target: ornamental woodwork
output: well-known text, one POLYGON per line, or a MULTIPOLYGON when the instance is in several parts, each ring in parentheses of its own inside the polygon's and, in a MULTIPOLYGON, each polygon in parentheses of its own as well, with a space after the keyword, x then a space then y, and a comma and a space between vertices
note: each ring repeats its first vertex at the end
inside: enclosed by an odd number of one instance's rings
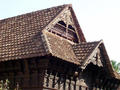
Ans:
POLYGON ((87 66, 85 70, 81 71, 79 69, 78 76, 79 77, 74 77, 77 69, 76 69, 77 67, 71 64, 70 64, 56 60, 60 62, 56 62, 52 57, 53 60, 49 60, 40 58, 31 58, 33 59, 26 60, 22 60, 21 59, 22 63, 18 61, 8 62, 5 65, 4 61, 3 63, 0 63, 0 79, 5 80, 7 77, 11 82, 11 87, 9 88, 15 88, 18 83, 21 89, 27 90, 28 87, 29 89, 30 90, 31 90, 30 88, 34 88, 33 90, 37 89, 38 88, 42 88, 42 86, 47 89, 49 90, 53 89, 60 90, 88 90, 104 89, 102 90, 111 89, 115 89, 118 87, 119 83, 116 79, 111 78, 108 76, 106 76, 102 73, 100 72, 106 72, 101 70, 100 71, 100 67, 97 67, 93 64, 87 66), (6 66, 8 67, 4 70, 1 70, 2 67, 4 67, 6 66), (69 68, 69 71, 68 68, 67 69, 68 66, 69 68), (41 64, 42 62, 42 66, 41 64), (9 68, 10 67, 12 68, 9 68), (94 72, 91 72, 92 71, 94 72))
POLYGON ((85 38, 79 25, 73 10, 70 5, 65 5, 42 10, 6 19, 0 21, 0 62, 0 80, 5 81, 7 78, 10 82, 10 90, 18 89, 16 90, 115 90, 120 89, 120 80, 119 75, 117 76, 114 72, 110 64, 110 62, 103 43, 102 41, 96 42, 86 42, 85 38))
POLYGON ((103 60, 99 49, 97 49, 92 53, 93 55, 89 58, 91 59, 89 59, 85 62, 84 66, 81 67, 84 68, 89 64, 92 63, 95 65, 98 65, 99 67, 103 67, 103 63, 102 62, 103 60))
POLYGON ((71 41, 75 42, 79 42, 79 40, 77 39, 79 39, 76 27, 74 24, 73 18, 71 14, 71 12, 67 7, 64 12, 59 15, 54 21, 54 22, 51 23, 46 29, 46 30, 55 34, 59 36, 61 36, 66 39, 66 38, 71 41), (62 21, 63 21, 66 26, 63 26, 58 23, 58 22, 62 21), (69 27, 72 27, 72 29, 69 29, 69 27), (72 30, 73 29, 75 30, 72 30))

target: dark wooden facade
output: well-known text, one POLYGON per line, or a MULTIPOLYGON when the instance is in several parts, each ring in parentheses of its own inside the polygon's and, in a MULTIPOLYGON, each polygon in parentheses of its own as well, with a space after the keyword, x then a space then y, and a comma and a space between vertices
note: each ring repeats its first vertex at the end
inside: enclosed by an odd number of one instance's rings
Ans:
POLYGON ((53 58, 42 58, 36 57, 38 58, 32 58, 27 60, 23 60, 9 61, 0 63, 0 79, 2 80, 9 79, 10 83, 10 88, 16 88, 18 84, 19 86, 19 88, 23 90, 103 90, 115 90, 118 88, 120 81, 115 78, 110 76, 109 73, 104 68, 96 66, 91 63, 87 66, 85 70, 80 69, 79 66, 76 65, 71 63, 65 62, 61 60, 53 58))
POLYGON ((26 14, 6 19, 0 21, 0 46, 0 80, 8 79, 10 82, 10 88, 12 89, 17 87, 23 90, 119 90, 120 84, 120 78, 119 74, 114 71, 110 63, 109 58, 105 49, 103 41, 90 42, 86 42, 85 38, 79 25, 71 5, 64 5, 47 9, 26 14))

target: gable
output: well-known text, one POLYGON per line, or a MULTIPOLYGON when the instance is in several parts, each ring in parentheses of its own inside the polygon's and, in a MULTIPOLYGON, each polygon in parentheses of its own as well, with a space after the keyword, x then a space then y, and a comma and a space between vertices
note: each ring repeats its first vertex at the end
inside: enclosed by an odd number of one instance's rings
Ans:
POLYGON ((92 43, 86 42, 86 41, 81 29, 74 12, 71 6, 69 5, 61 5, 63 6, 59 6, 42 10, 30 13, 25 14, 10 18, 2 20, 0 20, 0 61, 3 61, 21 59, 35 57, 40 56, 51 55, 59 58, 66 61, 79 65, 83 69, 90 63, 92 63, 101 67, 107 67, 109 71, 114 77, 119 77, 119 75, 117 76, 117 75, 112 68, 110 61, 105 49, 104 45, 101 41, 97 42, 90 42, 92 43), (50 31, 54 27, 61 21, 63 21, 62 24, 67 27, 66 32, 63 37, 60 37, 59 33, 55 35, 52 34, 54 33, 48 34, 48 32, 46 38, 48 39, 44 38, 44 31, 50 31), (67 29, 72 29, 73 31, 72 38, 75 38, 76 41, 73 39, 73 42, 71 42, 71 38, 67 37, 65 37, 68 36, 67 29))
POLYGON ((67 6, 55 19, 50 23, 52 24, 49 24, 45 30, 46 30, 55 34, 62 37, 74 42, 78 43, 79 42, 85 42, 85 39, 83 34, 81 28, 80 30, 80 26, 75 23, 79 21, 75 20, 75 14, 74 14, 71 6, 67 6), (82 39, 83 37, 84 39, 82 39))
MULTIPOLYGON (((72 38, 77 37, 78 40, 82 42, 82 41, 86 41, 81 39, 84 35, 81 36, 79 35, 83 33, 77 28, 81 26, 77 26, 77 18, 75 21, 75 15, 73 10, 72 9, 71 5, 61 5, 63 6, 59 6, 46 9, 29 13, 13 17, 1 20, 0 21, 0 61, 12 60, 16 59, 31 58, 29 57, 43 56, 49 53, 49 52, 46 48, 45 44, 46 42, 43 37, 42 35, 44 30, 48 30, 52 28, 54 26, 60 21, 62 20, 71 28, 75 28, 75 33, 72 37, 72 38), (78 32, 80 31, 81 33, 79 34, 78 32), (76 37, 75 35, 76 33, 76 37), (72 26, 69 26, 70 25, 72 26)), ((73 52, 72 48, 72 44, 71 47, 71 51, 73 52)), ((74 62, 74 61, 75 60, 71 61, 74 62)), ((67 39, 66 42, 68 41, 67 39)), ((74 56, 76 57, 75 54, 74 56)))
POLYGON ((105 52, 105 48, 103 52, 103 48, 102 44, 103 46, 103 41, 99 41, 97 42, 92 42, 82 43, 74 45, 73 44, 73 49, 76 55, 80 61, 80 65, 82 69, 85 69, 88 64, 93 63, 93 64, 98 66, 101 67, 106 67, 104 66, 108 63, 105 63, 110 60, 107 58, 105 58, 105 57, 107 53, 105 52))
MULTIPOLYGON (((48 30, 52 28, 54 26, 61 20, 62 20, 69 25, 74 26, 69 28, 75 28, 75 31, 77 39, 81 40, 81 38, 82 37, 84 37, 84 34, 83 36, 79 37, 82 32, 79 28, 78 30, 77 21, 76 19, 75 21, 75 15, 70 5, 61 5, 63 6, 59 6, 46 9, 38 11, 25 14, 6 19, 0 20, 0 61, 12 60, 16 59, 20 59, 33 57, 40 56, 44 56, 47 54, 49 54, 49 51, 47 47, 46 46, 46 40, 44 40, 43 35, 44 30, 48 30), (81 32, 79 35, 78 31, 80 31, 81 32)), ((66 43, 70 41, 68 40, 64 40, 66 43)), ((73 52, 71 43, 71 51, 73 52)), ((67 58, 71 57, 70 56, 69 54, 69 57, 67 55, 66 58, 67 58)), ((73 56, 76 58, 76 57, 74 54, 73 56)), ((78 61, 75 62, 79 63, 78 61)), ((82 41, 86 41, 84 40, 82 40, 82 41)), ((71 61, 74 62, 74 61, 75 60, 71 61)))
POLYGON ((105 47, 103 43, 103 41, 98 41, 100 42, 94 42, 82 43, 74 45, 73 44, 73 49, 77 57, 80 61, 80 68, 84 70, 91 62, 94 66, 95 65, 99 67, 101 67, 106 71, 107 71, 108 74, 110 74, 110 76, 116 78, 116 79, 120 79, 120 77, 118 73, 114 71, 110 62, 110 60, 107 54, 105 47))
POLYGON ((83 67, 81 68, 85 68, 89 63, 93 63, 93 64, 98 66, 99 67, 103 67, 103 63, 104 61, 102 57, 104 56, 100 53, 102 53, 99 47, 102 42, 98 42, 95 46, 91 51, 88 56, 87 58, 86 56, 86 60, 84 60, 81 66, 83 67))
POLYGON ((92 62, 95 66, 96 65, 100 67, 103 67, 103 62, 104 62, 101 57, 102 57, 101 54, 101 52, 99 48, 97 48, 94 54, 92 54, 94 55, 90 57, 92 57, 91 60, 91 64, 92 62))
POLYGON ((96 51, 98 50, 96 50, 100 42, 100 41, 97 42, 85 42, 73 45, 73 48, 74 52, 79 60, 81 68, 84 68, 82 69, 86 68, 87 65, 91 62, 92 62, 92 59, 94 63, 94 60, 92 58, 94 57, 95 59, 97 52, 96 51))

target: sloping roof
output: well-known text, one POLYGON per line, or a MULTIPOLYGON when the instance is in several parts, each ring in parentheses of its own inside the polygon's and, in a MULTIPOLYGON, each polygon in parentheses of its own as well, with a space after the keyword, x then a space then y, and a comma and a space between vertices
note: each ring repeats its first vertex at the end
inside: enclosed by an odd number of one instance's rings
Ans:
MULTIPOLYGON (((0 20, 0 61, 4 61, 11 60, 27 58, 39 56, 44 56, 49 54, 50 55, 59 58, 68 62, 75 63, 73 64, 81 65, 87 61, 95 50, 101 43, 102 42, 81 42, 77 44, 69 41, 60 37, 56 35, 50 34, 50 32, 45 33, 41 31, 53 20, 53 19, 57 17, 58 13, 59 15, 61 11, 62 12, 67 5, 61 5, 63 6, 59 6, 30 13, 14 17, 2 20, 0 20)), ((104 44, 102 44, 104 55, 109 69, 113 75, 114 77, 119 78, 119 75, 115 73, 111 66, 109 59, 109 58, 104 47, 104 44)), ((77 19, 76 21, 77 29, 80 31, 78 32, 82 38, 81 37, 81 41, 85 41, 84 35, 83 34, 78 24, 77 19)), ((74 12, 73 13, 74 19, 76 19, 74 12)))
POLYGON ((102 52, 103 56, 103 57, 106 61, 106 64, 109 71, 112 77, 113 77, 120 80, 120 74, 117 73, 113 68, 108 55, 106 51, 106 49, 103 43, 101 43, 101 47, 100 48, 102 52))
MULTIPOLYGON (((45 28, 46 27, 63 11, 66 7, 70 7, 72 9, 71 11, 73 12, 72 14, 74 18, 75 19, 76 19, 76 17, 73 10, 71 6, 72 5, 61 5, 63 6, 59 6, 46 9, 25 14, 9 18, 1 20, 0 21, 0 61, 12 60, 17 59, 28 58, 38 56, 43 56, 49 54, 49 51, 45 49, 47 48, 46 45, 43 44, 46 43, 43 37, 42 32, 45 28)), ((75 20, 74 20, 77 26, 78 30, 80 34, 81 40, 85 41, 85 39, 77 20, 75 20)), ((72 58, 71 62, 73 60, 72 58)), ((75 55, 74 56, 76 59, 75 55)), ((59 57, 59 54, 58 55, 59 57)))
POLYGON ((79 60, 76 56, 73 50, 72 44, 75 44, 72 42, 68 41, 68 40, 54 34, 47 32, 44 34, 46 35, 47 43, 49 50, 51 54, 51 55, 66 61, 76 64, 80 64, 79 61, 79 60))
POLYGON ((96 53, 96 49, 100 48, 101 52, 102 52, 102 56, 104 59, 106 63, 107 69, 111 76, 115 78, 120 80, 120 74, 119 74, 115 71, 114 70, 112 67, 111 63, 105 48, 103 41, 96 41, 94 42, 84 42, 77 44, 73 44, 73 49, 75 54, 79 60, 81 68, 84 67, 85 69, 84 65, 86 64, 87 66, 90 62, 88 64, 88 60, 92 60, 91 57, 92 59, 91 55, 92 56, 96 53))
POLYGON ((81 61, 81 64, 84 60, 88 59, 87 58, 93 51, 99 43, 99 41, 95 42, 82 42, 78 44, 74 44, 73 47, 74 52, 79 60, 80 63, 81 61))
POLYGON ((55 7, 42 10, 18 16, 2 20, 0 20, 0 61, 2 61, 14 59, 18 59, 27 57, 31 57, 41 55, 39 56, 45 55, 44 46, 43 48, 41 37, 41 32, 44 28, 45 26, 49 24, 49 22, 55 18, 65 7, 65 5, 60 6, 56 7, 55 7))
POLYGON ((72 7, 71 9, 71 13, 73 17, 73 20, 76 22, 74 22, 76 26, 76 28, 78 32, 79 38, 80 36, 80 41, 82 42, 86 42, 86 38, 85 38, 81 28, 78 21, 74 11, 72 7))

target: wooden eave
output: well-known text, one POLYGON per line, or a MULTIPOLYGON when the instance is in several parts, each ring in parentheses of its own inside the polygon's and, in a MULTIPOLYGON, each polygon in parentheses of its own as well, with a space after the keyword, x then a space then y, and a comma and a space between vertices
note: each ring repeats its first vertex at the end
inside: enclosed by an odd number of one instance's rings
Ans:
POLYGON ((108 55, 104 45, 103 41, 99 41, 99 42, 92 52, 93 53, 89 54, 88 58, 87 56, 85 60, 82 60, 85 62, 81 63, 80 67, 83 69, 87 68, 85 67, 90 63, 90 59, 91 61, 94 54, 95 54, 97 49, 100 48, 100 51, 102 48, 102 54, 103 54, 106 65, 106 67, 102 66, 104 68, 108 67, 107 68, 107 70, 110 70, 108 71, 111 75, 110 76, 116 79, 120 80, 120 74, 119 74, 113 69, 108 55))

